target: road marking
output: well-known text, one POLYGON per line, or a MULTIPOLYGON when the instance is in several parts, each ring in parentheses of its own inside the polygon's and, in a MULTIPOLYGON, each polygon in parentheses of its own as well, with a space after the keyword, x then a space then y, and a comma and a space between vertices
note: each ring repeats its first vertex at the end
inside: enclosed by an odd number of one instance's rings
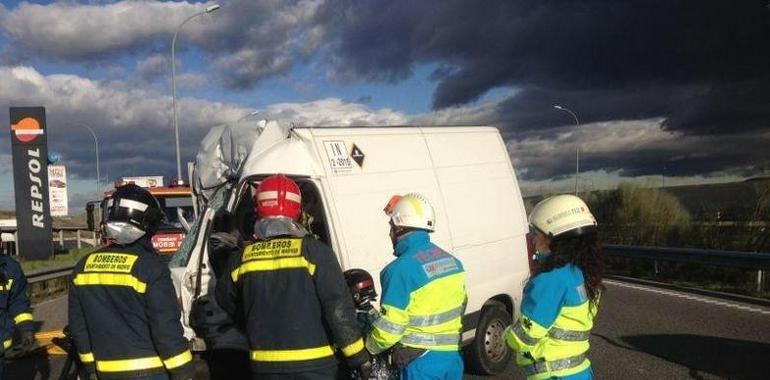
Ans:
POLYGON ((609 280, 604 280, 603 283, 611 285, 629 288, 644 291, 655 293, 662 294, 694 301, 704 303, 721 306, 764 315, 770 315, 770 310, 742 305, 737 303, 727 302, 680 293, 646 287, 609 280))

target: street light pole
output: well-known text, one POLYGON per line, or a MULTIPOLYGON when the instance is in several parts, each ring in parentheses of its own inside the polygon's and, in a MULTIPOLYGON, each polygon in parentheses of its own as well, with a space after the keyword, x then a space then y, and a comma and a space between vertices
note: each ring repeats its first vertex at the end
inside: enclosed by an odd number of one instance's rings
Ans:
MULTIPOLYGON (((576 164, 575 187, 575 195, 578 196, 579 172, 579 155, 580 147, 579 143, 576 138, 576 164)), ((558 105, 554 105, 553 108, 566 112, 572 115, 575 121, 576 127, 579 127, 580 125, 577 115, 572 111, 562 106, 558 105)))
POLYGON ((100 187, 100 179, 101 179, 100 175, 99 152, 99 148, 98 139, 93 129, 89 126, 87 124, 78 122, 79 123, 74 123, 74 125, 83 127, 89 131, 92 136, 94 140, 95 145, 96 161, 96 188, 97 196, 99 197, 101 196, 100 187))
POLYGON ((194 14, 185 19, 181 24, 179 24, 172 38, 171 53, 172 79, 172 98, 173 120, 175 135, 176 154, 177 176, 176 184, 182 184, 183 182, 181 171, 181 162, 180 151, 179 134, 177 117, 176 96, 175 65, 175 46, 177 37, 179 32, 184 25, 191 20, 196 17, 216 11, 221 7, 219 4, 214 4, 207 7, 202 11, 194 14))

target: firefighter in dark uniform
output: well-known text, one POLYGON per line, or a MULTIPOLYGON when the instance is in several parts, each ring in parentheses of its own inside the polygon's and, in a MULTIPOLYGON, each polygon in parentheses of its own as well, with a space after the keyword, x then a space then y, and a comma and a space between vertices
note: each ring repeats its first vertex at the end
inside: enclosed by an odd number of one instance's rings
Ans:
POLYGON ((30 302, 26 294, 27 281, 19 264, 9 256, 0 255, 0 380, 3 379, 4 358, 8 355, 9 349, 21 353, 28 351, 34 346, 34 332, 33 317, 31 313, 30 302), (14 329, 18 329, 20 338, 14 346, 13 339, 14 329))
POLYGON ((335 379, 339 374, 336 351, 348 367, 360 371, 366 379, 371 366, 357 322, 354 307, 338 262, 330 248, 310 235, 297 221, 301 211, 301 194, 296 182, 280 174, 266 178, 260 185, 255 195, 257 218, 254 235, 256 242, 245 247, 242 254, 235 257, 230 264, 230 272, 217 283, 216 298, 221 307, 245 323, 249 342, 253 379, 335 379))
POLYGON ((112 243, 84 257, 75 267, 69 290, 69 324, 79 356, 93 379, 97 375, 100 380, 119 379, 146 380, 175 379, 191 379, 194 371, 191 352, 180 322, 180 311, 168 268, 154 252, 150 239, 164 217, 157 200, 146 190, 132 183, 116 189, 112 196, 105 220, 105 231, 112 243))

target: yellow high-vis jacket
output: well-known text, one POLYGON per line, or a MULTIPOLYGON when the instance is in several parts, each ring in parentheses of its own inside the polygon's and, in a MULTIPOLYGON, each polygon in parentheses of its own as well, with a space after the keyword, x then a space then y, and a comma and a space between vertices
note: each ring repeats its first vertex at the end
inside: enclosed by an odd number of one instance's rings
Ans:
POLYGON ((586 293, 582 271, 572 263, 546 272, 540 273, 533 277, 525 287, 519 319, 505 330, 505 339, 510 348, 516 352, 516 363, 522 369, 528 380, 548 379, 555 377, 573 380, 592 379, 591 363, 585 355, 589 348, 589 338, 597 308, 591 306, 586 293))
POLYGON ((381 302, 381 316, 373 324, 373 328, 366 341, 366 347, 372 353, 380 353, 399 343, 405 346, 436 351, 458 351, 461 338, 462 320, 467 300, 464 269, 460 261, 448 253, 431 243, 427 231, 413 231, 404 237, 395 247, 395 253, 398 257, 381 272, 382 295, 381 302))

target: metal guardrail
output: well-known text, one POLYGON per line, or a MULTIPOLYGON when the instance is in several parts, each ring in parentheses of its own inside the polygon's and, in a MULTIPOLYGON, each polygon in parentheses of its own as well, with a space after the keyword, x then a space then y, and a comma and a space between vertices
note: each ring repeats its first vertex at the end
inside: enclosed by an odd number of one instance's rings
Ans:
POLYGON ((680 248, 610 245, 603 245, 603 251, 606 256, 668 261, 695 263, 718 266, 748 269, 765 270, 770 270, 770 253, 759 253, 735 251, 726 251, 680 248))
POLYGON ((657 261, 667 261, 689 263, 753 270, 757 270, 756 281, 756 289, 759 293, 764 289, 765 271, 770 270, 770 253, 765 253, 734 251, 724 251, 699 249, 634 246, 611 245, 603 245, 603 253, 608 257, 644 259, 655 261, 657 266, 657 261))
POLYGON ((26 274, 27 281, 31 284, 45 281, 62 277, 69 276, 72 272, 75 266, 68 266, 64 267, 35 271, 26 274))

